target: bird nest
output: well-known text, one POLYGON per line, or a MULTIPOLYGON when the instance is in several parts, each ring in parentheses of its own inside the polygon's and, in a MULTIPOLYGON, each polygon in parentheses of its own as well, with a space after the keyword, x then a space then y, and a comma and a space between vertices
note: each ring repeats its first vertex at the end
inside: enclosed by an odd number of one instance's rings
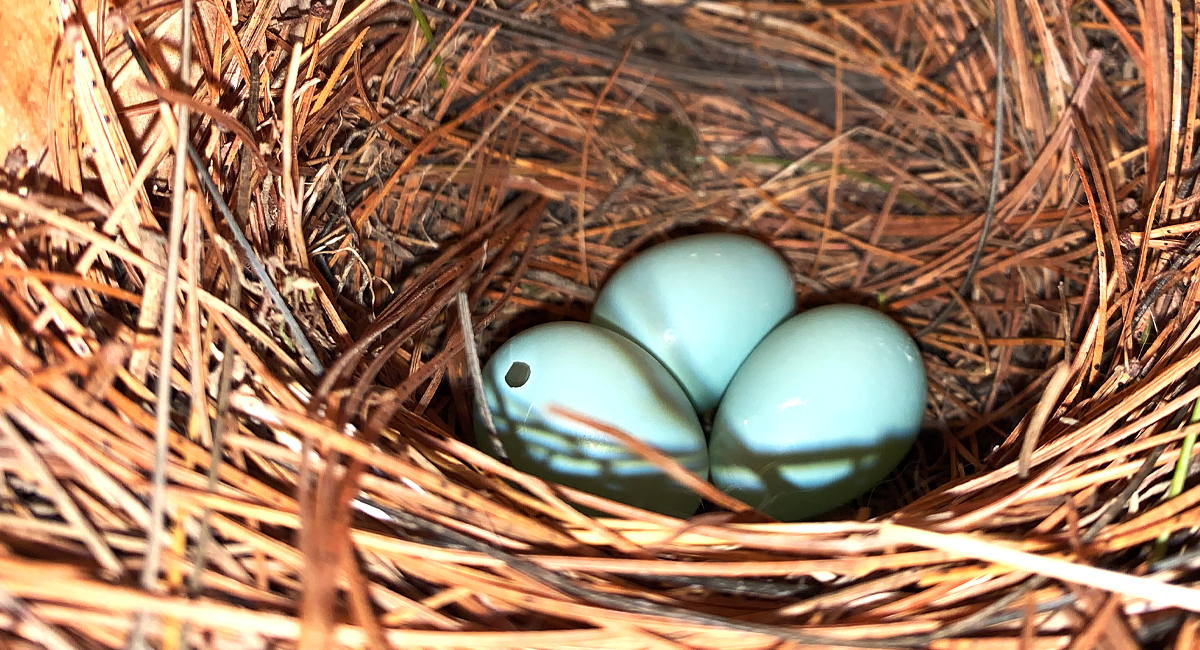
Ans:
POLYGON ((713 0, 233 2, 65 1, 48 6, 52 36, 42 68, 14 64, 6 73, 46 91, 46 147, 10 151, 0 183, 0 399, 0 647, 107 648, 693 648, 924 647, 945 649, 1198 647, 1200 494, 1192 451, 1200 417, 1196 211, 1197 15, 1174 2, 718 2, 713 0), (851 301, 883 308, 918 338, 931 384, 925 429, 901 466, 869 494, 815 522, 777 523, 697 480, 708 505, 689 521, 658 515, 532 478, 471 446, 479 360, 523 326, 585 317, 605 276, 632 253, 682 232, 746 231, 772 243, 793 267, 802 306, 851 301))

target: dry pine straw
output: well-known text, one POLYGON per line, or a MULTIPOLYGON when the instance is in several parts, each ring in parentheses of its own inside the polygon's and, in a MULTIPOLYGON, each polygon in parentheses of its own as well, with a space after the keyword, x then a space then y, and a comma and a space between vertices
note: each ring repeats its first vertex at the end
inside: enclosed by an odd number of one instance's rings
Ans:
POLYGON ((267 641, 303 647, 757 648, 842 646, 968 648, 1197 647, 1200 591, 1192 588, 1200 493, 1191 480, 1166 498, 1200 392, 1194 215, 1195 13, 1177 2, 1005 2, 1005 124, 995 222, 965 297, 959 297, 987 204, 996 95, 992 13, 983 4, 904 1, 836 5, 605 0, 591 4, 331 2, 306 9, 273 1, 196 2, 190 93, 150 90, 129 51, 131 41, 163 85, 179 66, 179 3, 131 2, 115 7, 62 2, 63 35, 49 81, 57 135, 40 173, 9 165, 1 194, 0 327, 0 644, 60 650, 123 646, 141 612, 150 644, 235 648, 267 641), (770 238, 792 263, 805 306, 843 300, 880 305, 917 332, 953 300, 952 319, 921 339, 931 379, 930 428, 904 466, 867 498, 822 523, 770 524, 731 499, 685 523, 525 477, 467 444, 472 395, 455 301, 463 294, 483 354, 522 325, 584 315, 605 274, 635 251, 671 235, 715 226, 770 238), (167 261, 164 233, 172 201, 186 201, 169 445, 165 527, 150 516, 156 352, 167 261), (169 183, 178 104, 190 109, 191 140, 326 368, 315 377, 257 277, 247 272, 195 169, 177 189, 169 183), (153 536, 165 544, 157 592, 132 588, 153 536), (570 506, 584 505, 612 516, 591 520, 570 506))

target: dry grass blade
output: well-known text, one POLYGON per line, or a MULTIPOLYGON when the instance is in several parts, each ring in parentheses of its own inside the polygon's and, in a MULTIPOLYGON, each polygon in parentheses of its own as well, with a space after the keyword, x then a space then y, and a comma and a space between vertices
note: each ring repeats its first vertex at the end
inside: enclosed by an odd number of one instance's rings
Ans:
POLYGON ((1056 366, 1046 388, 1031 415, 1023 437, 1018 468, 1018 477, 1022 479, 1027 478, 1033 452, 1036 448, 1038 440, 1056 404, 1063 392, 1070 377, 1070 367, 1067 363, 1063 362, 1056 366))
POLYGON ((28 625, 36 630, 34 642, 41 644, 50 650, 79 650, 77 646, 57 628, 47 623, 32 613, 24 603, 0 589, 0 609, 11 615, 16 626, 28 625))
POLYGON ((70 524, 79 530, 79 535, 94 555, 98 563, 114 578, 122 577, 124 569, 117 557, 72 499, 70 495, 60 484, 50 469, 17 429, 5 418, 0 418, 0 431, 16 449, 23 465, 34 472, 42 484, 42 488, 47 491, 70 524))
POLYGON ((464 335, 466 360, 474 399, 475 415, 479 417, 484 427, 491 437, 494 452, 503 460, 507 460, 507 455, 496 434, 496 428, 487 403, 480 362, 475 341, 474 328, 471 323, 469 302, 466 293, 460 291, 456 297, 456 304, 460 319, 460 329, 464 335))
POLYGON ((1154 603, 1196 611, 1200 608, 1200 590, 1174 585, 1112 571, 1107 571, 1051 558, 1040 557, 961 535, 945 535, 885 523, 879 532, 883 538, 916 545, 945 550, 962 557, 979 559, 1003 564, 1018 569, 1040 574, 1154 603))
MULTIPOLYGON (((155 406, 155 436, 151 499, 151 518, 144 563, 139 581, 143 589, 153 592, 159 589, 161 554, 166 541, 166 488, 167 456, 169 452, 170 402, 174 365, 177 294, 185 219, 191 218, 186 212, 189 188, 186 182, 187 151, 189 147, 189 115, 187 107, 179 106, 176 115, 177 134, 172 182, 172 205, 166 254, 167 258, 162 307, 163 320, 160 326, 160 343, 155 406)), ((190 79, 192 42, 192 0, 183 0, 180 66, 180 79, 190 79)), ((147 647, 144 634, 146 615, 139 613, 127 646, 133 650, 143 650, 147 647)))

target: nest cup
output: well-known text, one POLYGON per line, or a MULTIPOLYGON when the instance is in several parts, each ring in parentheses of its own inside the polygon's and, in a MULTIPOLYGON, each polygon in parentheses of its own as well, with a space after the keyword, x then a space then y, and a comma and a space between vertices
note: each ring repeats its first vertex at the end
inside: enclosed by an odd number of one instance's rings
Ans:
POLYGON ((63 4, 45 9, 54 35, 5 74, 49 80, 23 110, 50 117, 49 135, 22 132, 0 178, 3 415, 0 426, 0 640, 17 648, 186 647, 659 648, 1193 648, 1200 644, 1195 550, 1200 510, 1192 460, 1197 404, 1195 168, 1194 13, 1148 0, 1136 12, 1095 4, 854 3, 842 5, 603 0, 591 3, 266 2, 63 4), (774 523, 645 448, 632 447, 705 497, 704 510, 687 521, 658 515, 534 479, 473 447, 479 364, 508 337, 538 322, 586 319, 598 287, 628 257, 668 238, 709 231, 748 233, 783 253, 793 270, 801 307, 854 302, 884 310, 918 339, 931 385, 924 432, 896 471, 865 496, 810 523, 774 523))

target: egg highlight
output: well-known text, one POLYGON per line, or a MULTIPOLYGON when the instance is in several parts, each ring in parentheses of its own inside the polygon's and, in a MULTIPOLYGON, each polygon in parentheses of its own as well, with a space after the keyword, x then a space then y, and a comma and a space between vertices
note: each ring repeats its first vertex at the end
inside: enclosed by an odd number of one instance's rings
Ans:
POLYGON ((726 233, 711 233, 684 237, 654 246, 632 258, 612 275, 599 293, 590 322, 625 335, 659 360, 676 378, 698 411, 705 413, 716 406, 737 369, 768 332, 795 311, 794 284, 787 263, 774 249, 751 237, 726 233))

